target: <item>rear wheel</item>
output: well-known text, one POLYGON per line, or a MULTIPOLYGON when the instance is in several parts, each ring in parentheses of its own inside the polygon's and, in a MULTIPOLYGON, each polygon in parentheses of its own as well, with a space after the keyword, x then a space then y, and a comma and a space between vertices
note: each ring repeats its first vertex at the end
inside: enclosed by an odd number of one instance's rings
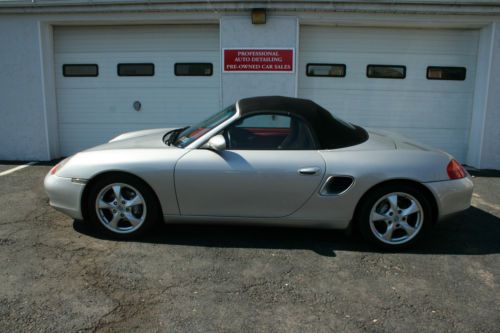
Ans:
POLYGON ((360 230, 365 238, 379 246, 388 249, 396 249, 412 245, 425 233, 431 224, 432 216, 431 206, 428 200, 424 194, 416 188, 408 185, 389 185, 378 188, 367 195, 360 208, 359 221, 360 230))
POLYGON ((145 184, 140 180, 134 177, 126 175, 112 175, 96 182, 90 190, 87 202, 87 210, 89 218, 95 227, 114 237, 123 238, 133 237, 142 234, 152 227, 159 219, 161 215, 160 209, 153 191, 145 184))

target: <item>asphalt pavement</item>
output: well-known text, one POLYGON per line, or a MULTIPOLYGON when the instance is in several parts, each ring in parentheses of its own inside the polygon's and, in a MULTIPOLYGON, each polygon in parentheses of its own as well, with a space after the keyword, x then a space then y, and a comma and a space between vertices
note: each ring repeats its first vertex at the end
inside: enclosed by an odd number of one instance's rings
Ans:
MULTIPOLYGON (((79 221, 74 221, 49 207, 42 182, 51 165, 34 165, 0 178, 0 332, 40 332, 113 331, 156 332, 395 332, 500 332, 500 172, 476 173, 473 208, 437 225, 429 236, 415 248, 401 253, 385 253, 374 250, 356 235, 349 236, 337 231, 231 226, 162 225, 152 234, 137 241, 116 241, 104 238, 79 221)), ((0 167, 2 171, 16 166, 5 162, 0 167)))

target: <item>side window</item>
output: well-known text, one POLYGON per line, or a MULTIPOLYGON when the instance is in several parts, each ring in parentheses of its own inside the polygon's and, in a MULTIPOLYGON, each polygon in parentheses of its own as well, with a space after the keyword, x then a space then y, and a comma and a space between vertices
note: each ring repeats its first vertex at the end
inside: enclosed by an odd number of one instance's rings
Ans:
POLYGON ((228 143, 228 149, 237 150, 305 150, 316 149, 314 138, 308 125, 302 120, 298 118, 279 114, 260 114, 253 116, 249 116, 235 123, 225 130, 224 134, 228 143))

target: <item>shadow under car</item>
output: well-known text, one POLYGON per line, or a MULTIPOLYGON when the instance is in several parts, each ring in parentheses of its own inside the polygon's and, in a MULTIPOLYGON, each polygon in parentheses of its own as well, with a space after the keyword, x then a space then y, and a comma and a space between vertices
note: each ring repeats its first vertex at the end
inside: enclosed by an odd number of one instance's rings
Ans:
MULTIPOLYGON (((168 224, 161 223, 156 228, 155 232, 136 238, 124 241, 130 242, 227 248, 291 249, 304 249, 313 251, 320 255, 334 257, 336 250, 347 251, 376 252, 380 250, 367 244, 355 233, 349 237, 344 231, 295 228, 262 227, 234 225, 168 224)), ((500 253, 500 218, 475 207, 471 208, 453 217, 440 222, 419 242, 414 247, 400 251, 404 253, 431 254, 478 255, 500 253)), ((75 220, 73 226, 76 231, 96 238, 113 240, 97 232, 83 221, 75 220)))

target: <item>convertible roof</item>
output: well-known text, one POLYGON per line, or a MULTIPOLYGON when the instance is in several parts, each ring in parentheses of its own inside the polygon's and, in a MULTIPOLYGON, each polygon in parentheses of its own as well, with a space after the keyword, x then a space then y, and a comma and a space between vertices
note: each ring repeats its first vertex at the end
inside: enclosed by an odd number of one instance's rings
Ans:
POLYGON ((314 131, 322 149, 332 149, 352 146, 363 142, 368 139, 368 135, 366 131, 360 127, 343 121, 334 117, 329 111, 323 108, 311 100, 279 96, 264 96, 241 99, 237 103, 241 116, 258 113, 277 112, 285 113, 298 116, 306 120, 314 131))
POLYGON ((322 108, 317 104, 310 100, 280 96, 264 96, 260 97, 255 97, 242 99, 237 102, 242 115, 244 114, 261 111, 286 111, 294 114, 298 114, 307 119, 320 113, 326 113, 330 115, 328 111, 322 108))

